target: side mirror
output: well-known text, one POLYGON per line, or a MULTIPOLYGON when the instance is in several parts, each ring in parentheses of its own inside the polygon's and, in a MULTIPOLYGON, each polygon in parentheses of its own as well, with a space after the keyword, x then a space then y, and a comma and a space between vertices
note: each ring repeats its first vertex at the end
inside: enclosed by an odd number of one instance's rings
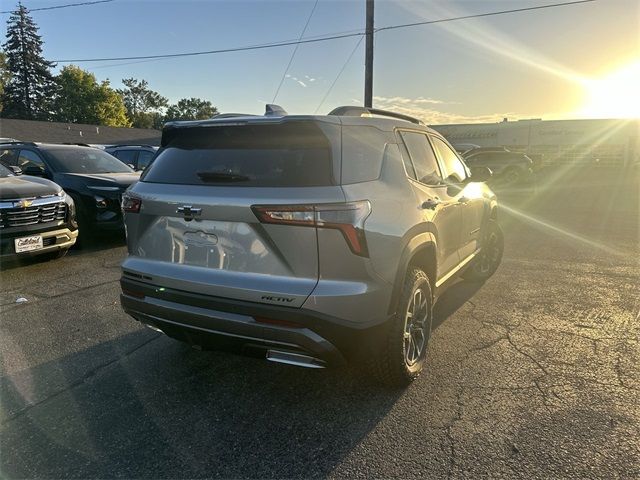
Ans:
POLYGON ((136 170, 136 168, 133 164, 129 163, 125 164, 131 168, 131 169, 136 170))
POLYGON ((25 175, 43 177, 45 176, 45 172, 42 168, 35 166, 28 166, 21 172, 25 175))
POLYGON ((21 175, 23 172, 21 168, 17 166, 13 165, 8 168, 16 175, 21 175))
POLYGON ((486 182, 490 180, 493 174, 491 170, 487 167, 481 166, 476 167, 470 167, 471 175, 471 180, 475 182, 486 182))

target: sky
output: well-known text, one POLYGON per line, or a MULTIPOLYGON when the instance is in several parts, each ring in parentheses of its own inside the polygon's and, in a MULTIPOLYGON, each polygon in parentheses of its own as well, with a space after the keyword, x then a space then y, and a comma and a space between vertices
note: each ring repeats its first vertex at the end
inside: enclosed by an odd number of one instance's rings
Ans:
MULTIPOLYGON (((374 106, 416 115, 429 123, 461 123, 538 118, 542 119, 640 117, 640 0, 598 0, 592 3, 378 32, 374 41, 374 106)), ((261 1, 173 0, 116 0, 106 3, 31 13, 44 40, 44 56, 50 60, 102 58, 186 52, 227 48, 298 39, 316 0, 261 1)), ((174 102, 187 96, 208 99, 223 112, 264 113, 264 103, 271 103, 295 47, 287 47, 152 61, 72 62, 119 89, 123 77, 146 79, 152 88, 174 102)), ((362 105, 364 77, 364 42, 355 37, 300 45, 275 102, 291 113, 326 113, 338 105, 362 105)), ((375 23, 377 27, 555 3, 551 0, 421 0, 375 0, 375 23)), ((365 0, 318 0, 304 37, 364 30, 365 0)), ((79 0, 22 0, 31 9, 73 3, 79 0)), ((12 8, 13 1, 3 0, 2 11, 12 8)), ((58 63, 57 70, 68 63, 58 63)))

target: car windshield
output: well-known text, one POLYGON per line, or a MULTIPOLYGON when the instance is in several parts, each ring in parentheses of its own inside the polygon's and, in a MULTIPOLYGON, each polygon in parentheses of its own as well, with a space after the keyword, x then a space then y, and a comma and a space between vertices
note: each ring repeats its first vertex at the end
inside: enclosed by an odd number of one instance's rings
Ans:
POLYGON ((54 148, 47 150, 51 158, 51 162, 57 171, 64 173, 80 173, 87 174, 110 173, 132 173, 132 169, 114 157, 104 151, 88 147, 66 148, 54 148))
POLYGON ((0 164, 0 178, 4 178, 6 177, 13 176, 13 172, 4 166, 5 165, 0 164))

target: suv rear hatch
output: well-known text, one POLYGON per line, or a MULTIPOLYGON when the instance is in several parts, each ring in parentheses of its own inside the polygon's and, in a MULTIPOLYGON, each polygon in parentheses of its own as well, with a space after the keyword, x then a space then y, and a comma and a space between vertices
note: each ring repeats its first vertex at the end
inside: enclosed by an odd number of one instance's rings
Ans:
POLYGON ((123 264, 123 275, 162 287, 240 300, 300 307, 318 282, 318 247, 315 224, 308 221, 315 216, 314 207, 299 208, 304 205, 344 202, 344 195, 335 174, 339 169, 340 142, 339 127, 336 123, 288 118, 276 120, 264 119, 175 124, 163 130, 162 149, 137 184, 129 190, 123 202, 128 239, 129 256, 123 264))

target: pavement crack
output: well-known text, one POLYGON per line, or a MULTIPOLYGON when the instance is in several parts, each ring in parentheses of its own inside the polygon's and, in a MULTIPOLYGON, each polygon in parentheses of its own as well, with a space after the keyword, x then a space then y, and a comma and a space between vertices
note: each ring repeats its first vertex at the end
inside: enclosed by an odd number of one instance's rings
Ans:
POLYGON ((510 332, 507 331, 506 338, 509 343, 517 352, 531 360, 545 375, 549 374, 548 370, 534 357, 517 346, 511 337, 510 332))
POLYGON ((460 388, 456 395, 456 413, 452 420, 444 428, 447 439, 449 443, 448 462, 447 477, 448 479, 453 478, 454 471, 456 466, 456 443, 452 431, 453 428, 456 423, 461 420, 464 412, 464 403, 462 400, 464 389, 460 388))
POLYGON ((156 335, 126 352, 122 355, 112 360, 97 366, 86 372, 78 379, 68 385, 67 387, 53 393, 40 401, 27 405, 3 421, 2 424, 4 426, 20 418, 34 409, 85 383, 90 379, 94 377, 104 370, 126 358, 147 345, 156 340, 163 337, 162 333, 156 335))
POLYGON ((614 364, 614 372, 615 370, 617 380, 620 386, 624 388, 628 388, 623 379, 624 375, 622 371, 621 364, 622 356, 618 353, 616 356, 616 360, 614 364))

